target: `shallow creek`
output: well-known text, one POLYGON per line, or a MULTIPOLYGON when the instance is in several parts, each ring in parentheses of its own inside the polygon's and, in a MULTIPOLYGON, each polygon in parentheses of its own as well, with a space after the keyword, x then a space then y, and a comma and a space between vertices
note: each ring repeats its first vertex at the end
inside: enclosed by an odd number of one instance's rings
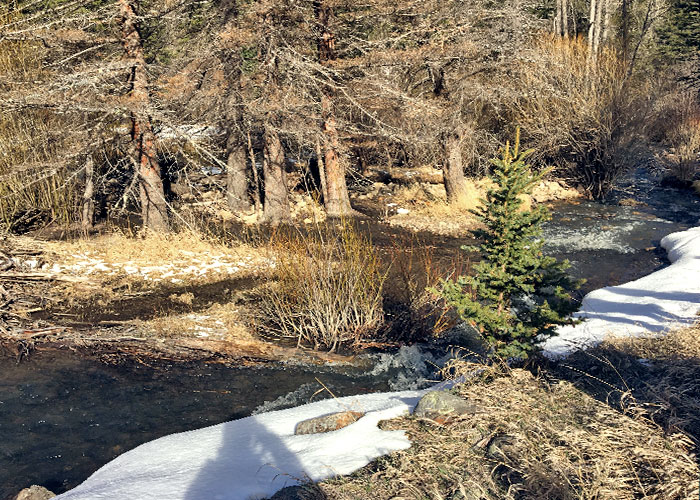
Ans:
MULTIPOLYGON (((371 355, 355 368, 323 366, 266 366, 246 369, 222 365, 170 365, 148 366, 141 364, 113 367, 67 352, 43 352, 20 364, 9 358, 0 358, 0 500, 10 497, 31 484, 41 484, 58 493, 75 486, 106 462, 142 443, 170 433, 186 431, 249 415, 253 412, 283 408, 331 396, 327 391, 314 395, 321 387, 317 378, 338 396, 419 386, 432 376, 432 363, 439 364, 441 355, 412 347, 391 355, 371 355)), ((572 273, 588 280, 584 290, 630 281, 667 265, 663 252, 656 248, 663 235, 696 225, 700 217, 700 198, 690 193, 656 187, 642 179, 637 179, 633 197, 646 204, 634 207, 586 202, 557 204, 553 208, 553 219, 546 226, 544 234, 547 253, 572 261, 572 273)), ((437 248, 459 249, 462 240, 431 236, 420 240, 437 248)), ((377 241, 378 247, 388 245, 393 233, 385 228, 384 243, 377 241)), ((369 228, 373 234, 381 232, 381 226, 369 228)), ((618 199, 631 196, 625 193, 616 195, 618 199)))

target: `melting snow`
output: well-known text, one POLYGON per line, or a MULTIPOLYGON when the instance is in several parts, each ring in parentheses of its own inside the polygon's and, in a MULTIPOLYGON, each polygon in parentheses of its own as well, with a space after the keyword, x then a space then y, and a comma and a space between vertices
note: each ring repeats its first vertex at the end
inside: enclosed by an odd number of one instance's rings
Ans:
POLYGON ((273 268, 274 263, 268 259, 255 259, 250 256, 235 259, 223 254, 196 258, 194 252, 182 251, 182 255, 187 259, 176 260, 162 265, 140 265, 132 261, 109 263, 99 258, 90 257, 91 251, 74 255, 75 262, 70 264, 54 264, 50 271, 54 273, 61 273, 65 272, 82 275, 89 275, 99 273, 114 275, 121 273, 134 276, 139 275, 146 281, 159 281, 166 279, 173 283, 179 283, 188 278, 201 277, 210 274, 232 275, 247 269, 253 269, 261 265, 273 268))
POLYGON ((622 285, 602 288, 586 295, 576 316, 586 320, 578 325, 560 327, 559 335, 548 340, 543 346, 545 354, 554 358, 566 356, 576 349, 591 347, 601 342, 607 335, 634 336, 649 332, 660 333, 673 327, 691 324, 699 319, 700 303, 700 226, 685 231, 673 233, 661 239, 661 246, 666 249, 672 265, 637 280, 622 285))
POLYGON ((269 497, 283 487, 296 484, 302 479, 320 480, 331 476, 348 474, 362 467, 379 456, 411 447, 405 431, 384 431, 376 427, 379 421, 397 417, 410 411, 426 391, 404 391, 325 400, 289 409, 256 415, 198 430, 167 436, 140 446, 120 456, 100 469, 78 487, 55 498, 62 500, 130 500, 134 499, 147 500, 211 500, 215 499, 238 500, 269 497), (345 410, 364 411, 366 415, 346 428, 326 434, 294 435, 295 426, 300 421, 317 416, 345 410))

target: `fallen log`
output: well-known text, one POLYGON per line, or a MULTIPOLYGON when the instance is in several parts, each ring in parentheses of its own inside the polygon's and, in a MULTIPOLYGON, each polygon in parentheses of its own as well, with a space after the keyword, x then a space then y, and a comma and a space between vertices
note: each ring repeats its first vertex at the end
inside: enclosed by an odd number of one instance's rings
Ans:
POLYGON ((57 281, 79 283, 91 282, 91 280, 85 277, 63 275, 52 273, 30 272, 26 273, 12 272, 0 272, 0 280, 13 281, 57 281))

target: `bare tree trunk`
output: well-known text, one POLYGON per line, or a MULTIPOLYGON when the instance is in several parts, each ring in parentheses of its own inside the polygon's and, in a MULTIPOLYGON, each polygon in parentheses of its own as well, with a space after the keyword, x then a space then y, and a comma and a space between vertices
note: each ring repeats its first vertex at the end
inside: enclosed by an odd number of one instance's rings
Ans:
MULTIPOLYGON (((331 112, 327 110, 323 122, 323 130, 326 135, 326 143, 324 159, 323 163, 325 172, 326 187, 325 189, 327 197, 324 198, 327 214, 331 216, 336 216, 349 215, 353 213, 350 203, 345 176, 346 172, 346 165, 344 159, 340 158, 338 153, 339 147, 338 134, 335 124, 335 120, 331 112)), ((327 96, 323 96, 323 102, 322 107, 326 109, 330 109, 330 102, 327 96)))
POLYGON ((568 4, 567 0, 556 0, 556 11, 554 21, 554 31, 555 35, 564 37, 568 35, 568 4))
POLYGON ((443 170, 444 184, 448 203, 454 203, 464 199, 467 195, 466 186, 466 178, 464 174, 461 147, 461 134, 457 133, 453 133, 448 135, 444 140, 445 155, 447 160, 447 165, 443 170))
POLYGON ((262 210, 262 205, 260 195, 260 181, 259 179, 255 153, 252 143, 250 132, 249 129, 246 134, 247 138, 248 153, 252 171, 254 183, 254 202, 255 210, 256 214, 260 214, 262 210))
POLYGON ((227 175, 226 194, 227 204, 230 210, 236 213, 247 212, 251 209, 251 204, 248 193, 247 160, 247 153, 245 143, 241 142, 239 134, 230 134, 227 140, 227 175))
POLYGON ((612 11, 612 0, 604 0, 604 9, 605 11, 601 39, 602 43, 606 43, 608 39, 610 34, 610 30, 612 11))
POLYGON ((151 107, 143 46, 141 36, 138 30, 138 20, 134 4, 129 0, 119 0, 119 5, 122 43, 127 61, 130 65, 129 82, 131 86, 128 103, 130 109, 132 124, 132 154, 137 170, 139 184, 143 226, 157 231, 167 231, 169 227, 167 209, 160 167, 157 158, 155 144, 155 137, 149 113, 151 107))
POLYGON ((590 0, 589 19, 588 42, 588 47, 589 57, 592 57, 594 49, 594 44, 596 28, 597 1, 598 0, 590 0))
POLYGON ((235 213, 248 212, 251 208, 251 202, 248 194, 247 157, 246 145, 243 132, 243 105, 241 93, 241 74, 240 59, 234 54, 226 52, 222 57, 226 73, 229 81, 228 94, 225 105, 225 125, 227 132, 226 150, 227 154, 227 178, 226 195, 228 207, 235 213))
MULTIPOLYGON (((346 175, 346 163, 340 155, 339 139, 332 104, 332 95, 327 91, 321 96, 322 116, 322 130, 325 135, 324 147, 325 151, 324 158, 326 177, 327 191, 324 195, 324 201, 328 215, 335 216, 348 215, 353 213, 350 203, 345 175, 346 175)), ((330 29, 330 25, 333 15, 332 8, 326 4, 326 0, 319 0, 314 2, 321 34, 318 43, 319 62, 323 65, 327 65, 335 59, 335 38, 330 29)))
POLYGON ((284 150, 277 131, 268 124, 266 124, 264 134, 264 148, 263 169, 265 194, 264 199, 264 219, 272 224, 276 224, 290 220, 290 215, 289 202, 285 168, 284 167, 284 150))
POLYGON ((92 155, 87 155, 85 162, 85 187, 83 193, 81 216, 82 227, 84 231, 92 228, 94 224, 94 213, 95 209, 94 200, 94 163, 92 155))
POLYGON ((316 143, 317 167, 318 165, 319 176, 324 204, 328 197, 328 192, 326 176, 324 161, 322 155, 322 151, 319 139, 317 137, 316 143))
POLYGON ((603 26, 603 8, 606 0, 596 0, 596 6, 597 10, 595 18, 596 22, 595 34, 594 39, 593 54, 597 57, 600 52, 600 45, 602 36, 603 26))
POLYGON ((628 10, 631 0, 622 0, 621 22, 622 24, 622 54, 623 60, 626 66, 629 56, 629 14, 628 10))

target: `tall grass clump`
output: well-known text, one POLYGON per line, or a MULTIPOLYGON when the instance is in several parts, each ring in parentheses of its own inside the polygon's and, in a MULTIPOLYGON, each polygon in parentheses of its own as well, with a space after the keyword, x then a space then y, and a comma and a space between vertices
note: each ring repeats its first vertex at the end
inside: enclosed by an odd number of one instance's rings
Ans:
POLYGON ((556 166, 560 173, 585 189, 592 198, 602 198, 634 163, 639 145, 644 143, 639 137, 649 109, 650 83, 641 77, 629 73, 629 68, 613 48, 603 48, 599 55, 590 57, 587 42, 582 38, 563 38, 546 36, 536 41, 528 61, 519 66, 518 85, 512 104, 515 119, 527 132, 529 141, 536 150, 539 159, 556 166))
POLYGON ((664 165, 669 175, 686 185, 690 185, 700 174, 700 103, 695 92, 686 92, 679 95, 674 95, 672 104, 664 110, 664 135, 662 143, 670 148, 670 154, 664 158, 664 165))
MULTIPOLYGON (((64 135, 66 127, 61 118, 43 110, 8 109, 0 117, 0 224, 11 231, 28 227, 40 220, 68 223, 74 218, 77 205, 77 178, 70 170, 70 165, 61 160, 71 153, 71 139, 63 136, 59 137, 55 131, 59 130, 64 135)), ((11 91, 10 82, 35 81, 43 77, 42 58, 42 47, 40 42, 4 40, 0 42, 0 91, 11 91)), ((19 15, 9 6, 0 6, 0 27, 17 21, 19 15)))
POLYGON ((645 418, 618 411, 588 395, 570 383, 545 377, 537 378, 525 370, 509 370, 501 365, 484 365, 458 360, 448 367, 451 375, 466 380, 454 387, 453 392, 478 408, 476 412, 439 425, 423 418, 405 417, 382 423, 384 429, 405 431, 411 439, 412 447, 384 458, 350 476, 328 480, 318 486, 328 499, 341 500, 364 498, 383 500, 399 498, 422 499, 536 500, 623 500, 644 499, 685 500, 698 498, 698 480, 700 472, 691 440, 682 434, 668 434, 645 418))
POLYGON ((261 294, 259 304, 259 318, 262 329, 277 336, 296 339, 298 346, 305 345, 334 352, 343 344, 357 342, 377 332, 383 322, 382 291, 385 276, 369 239, 361 235, 353 225, 343 221, 336 229, 326 232, 319 228, 314 232, 278 236, 274 246, 276 257, 276 280, 268 285, 261 294))

